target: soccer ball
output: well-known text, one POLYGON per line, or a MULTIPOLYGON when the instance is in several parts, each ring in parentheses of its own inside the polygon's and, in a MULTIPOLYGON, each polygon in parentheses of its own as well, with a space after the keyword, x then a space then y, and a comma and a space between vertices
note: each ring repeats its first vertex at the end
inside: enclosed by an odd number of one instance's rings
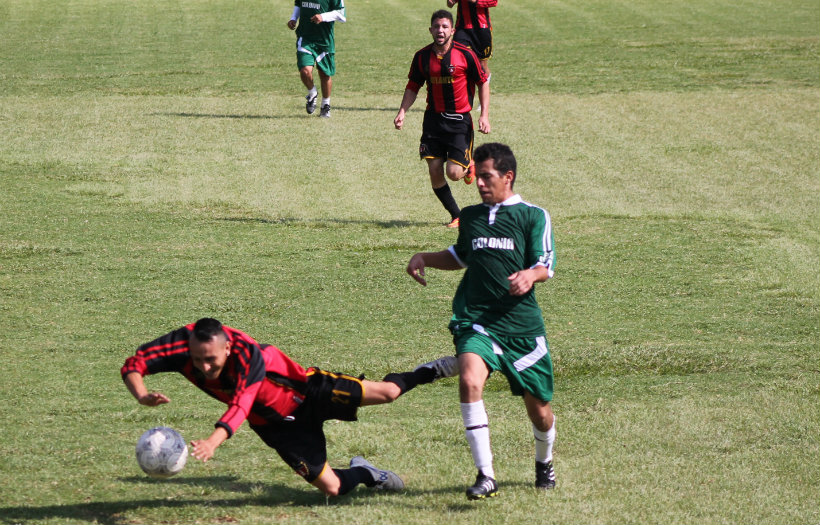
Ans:
POLYGON ((188 453, 187 445, 181 435, 169 427, 155 427, 142 434, 136 445, 136 458, 141 469, 150 476, 156 478, 168 478, 180 472, 186 464, 188 453))

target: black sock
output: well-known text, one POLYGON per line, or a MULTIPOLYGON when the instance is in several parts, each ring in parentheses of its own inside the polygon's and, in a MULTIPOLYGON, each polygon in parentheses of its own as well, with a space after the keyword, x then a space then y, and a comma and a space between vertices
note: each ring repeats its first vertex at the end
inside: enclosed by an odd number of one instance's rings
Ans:
POLYGON ((435 372, 432 368, 426 367, 422 367, 417 370, 409 372, 387 374, 382 381, 391 382, 399 386, 402 395, 411 390, 420 384, 432 383, 435 377, 435 372))
POLYGON ((451 215, 451 219, 455 219, 459 216, 460 210, 451 192, 449 185, 445 183, 445 185, 439 188, 433 188, 434 193, 444 207, 451 215))
POLYGON ((363 467, 352 467, 348 469, 333 469, 334 472, 340 480, 340 486, 338 495, 343 495, 353 490, 358 485, 362 483, 369 487, 375 486, 376 483, 371 474, 370 471, 363 467))

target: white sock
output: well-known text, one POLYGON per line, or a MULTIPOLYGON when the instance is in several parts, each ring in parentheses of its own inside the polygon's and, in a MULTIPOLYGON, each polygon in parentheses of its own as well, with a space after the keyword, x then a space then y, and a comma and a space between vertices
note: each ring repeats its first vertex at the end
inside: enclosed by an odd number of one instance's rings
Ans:
POLYGON ((469 443, 475 466, 485 475, 495 479, 494 470, 492 464, 492 456, 488 423, 488 417, 484 405, 483 400, 471 403, 461 403, 461 409, 462 417, 465 429, 465 435, 469 443))
POLYGON ((330 103, 330 99, 329 97, 327 98, 322 98, 322 106, 331 104, 330 103))
POLYGON ((317 95, 318 93, 318 91, 316 87, 314 86, 313 88, 308 91, 308 97, 312 97, 317 95))
POLYGON ((552 451, 556 433, 554 420, 551 428, 546 432, 539 431, 534 425, 533 428, 533 432, 535 440, 535 449, 536 461, 543 463, 545 463, 552 460, 552 451))

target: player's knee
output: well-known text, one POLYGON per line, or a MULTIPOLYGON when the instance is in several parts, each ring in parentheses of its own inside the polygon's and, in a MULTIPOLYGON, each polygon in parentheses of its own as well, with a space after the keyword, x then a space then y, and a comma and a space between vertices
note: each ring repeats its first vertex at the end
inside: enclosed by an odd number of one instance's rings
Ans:
POLYGON ((339 487, 337 486, 335 487, 328 487, 320 489, 324 493, 328 496, 330 497, 334 497, 339 495, 339 487))
POLYGON ((463 372, 459 379, 459 391, 462 402, 471 402, 479 400, 482 398, 484 381, 479 381, 475 378, 469 375, 464 375, 463 372))
POLYGON ((462 179, 466 174, 466 170, 459 167, 452 168, 448 166, 448 169, 446 170, 446 174, 449 179, 454 181, 458 181, 462 179))

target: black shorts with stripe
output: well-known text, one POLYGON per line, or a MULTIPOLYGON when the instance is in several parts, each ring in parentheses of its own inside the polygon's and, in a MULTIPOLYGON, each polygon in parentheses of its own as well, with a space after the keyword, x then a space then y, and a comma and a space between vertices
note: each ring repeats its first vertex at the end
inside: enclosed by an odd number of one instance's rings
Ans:
POLYGON ((422 136, 420 141, 419 154, 422 159, 438 158, 454 162, 467 168, 472 160, 474 133, 473 122, 470 113, 443 113, 427 110, 424 115, 422 136))
POLYGON ((485 60, 491 58, 493 49, 492 29, 488 28, 476 28, 468 29, 463 28, 455 30, 454 41, 461 43, 466 46, 471 48, 479 60, 485 60))
POLYGON ((323 423, 330 419, 349 421, 357 421, 357 411, 361 403, 364 392, 361 379, 349 375, 332 373, 316 368, 311 368, 307 371, 308 381, 305 399, 292 415, 287 417, 283 421, 262 425, 251 425, 252 430, 270 447, 274 449, 285 462, 308 482, 312 482, 322 473, 327 461, 326 440, 323 430, 323 423))

